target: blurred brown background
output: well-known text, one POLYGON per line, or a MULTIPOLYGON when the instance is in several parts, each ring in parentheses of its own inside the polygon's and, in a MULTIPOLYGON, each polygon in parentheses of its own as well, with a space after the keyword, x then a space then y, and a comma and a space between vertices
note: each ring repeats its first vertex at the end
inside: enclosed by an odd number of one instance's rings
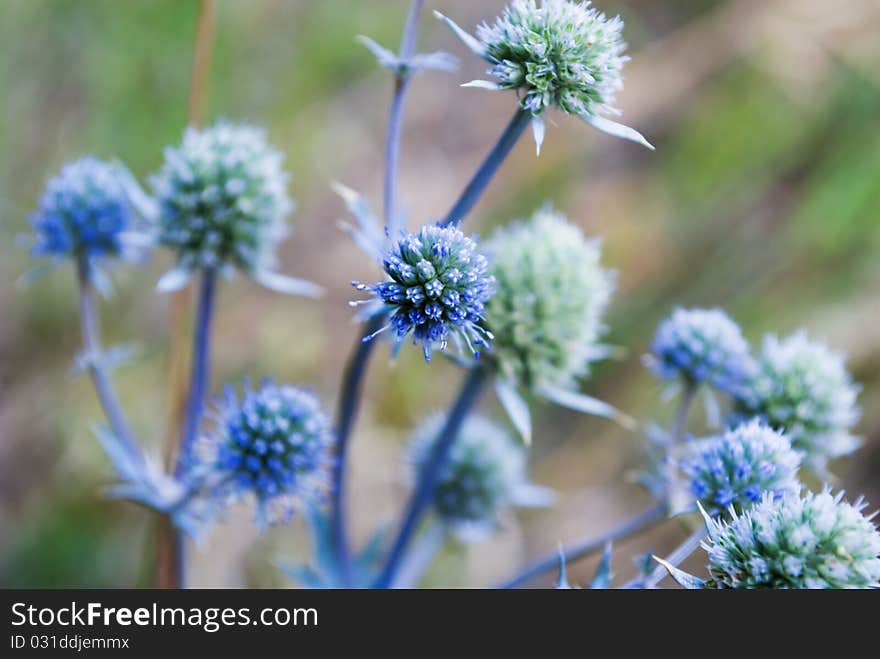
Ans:
MULTIPOLYGON (((677 305, 724 306, 754 342, 766 331, 786 333, 802 327, 848 354, 853 375, 862 385, 864 449, 835 467, 849 493, 880 501, 880 171, 880 4, 877 0, 688 0, 669 2, 602 0, 600 10, 623 15, 633 61, 627 66, 623 117, 657 145, 656 153, 598 134, 576 120, 554 114, 540 159, 523 139, 468 222, 478 232, 527 214, 547 199, 605 244, 605 263, 620 272, 620 285, 609 313, 609 342, 627 348, 627 356, 599 367, 585 389, 644 420, 667 421, 672 411, 640 361, 658 321, 677 305)), ((30 261, 13 239, 24 230, 45 180, 65 161, 86 153, 123 159, 142 180, 160 166, 162 145, 177 142, 184 125, 197 4, 172 0, 6 0, 0 4, 0 78, 3 118, 0 135, 0 584, 8 586, 149 586, 154 558, 154 529, 148 514, 130 504, 103 500, 99 491, 112 474, 90 431, 100 412, 87 380, 68 375, 79 341, 72 273, 62 268, 25 292, 13 286, 30 261)), ((374 279, 378 272, 335 226, 346 212, 328 184, 340 180, 380 203, 382 150, 391 79, 353 38, 362 33, 396 49, 408 2, 220 0, 207 115, 267 125, 271 141, 286 153, 296 200, 295 233, 282 248, 283 271, 320 282, 329 292, 319 303, 273 295, 240 278, 222 287, 215 348, 214 386, 249 374, 314 385, 330 409, 335 401, 342 365, 358 330, 347 304, 350 279, 374 279)), ((561 492, 558 508, 518 515, 491 541, 468 548, 451 543, 428 575, 426 585, 488 585, 558 543, 599 531, 646 505, 647 497, 626 475, 639 466, 642 438, 608 423, 537 403, 532 476, 561 492)), ((461 72, 419 76, 407 102, 400 190, 412 226, 443 215, 514 109, 514 95, 458 88, 485 68, 425 11, 420 50, 449 50, 462 58, 461 72)), ((395 522, 407 489, 401 447, 413 422, 450 401, 461 374, 443 359, 426 366, 414 349, 390 366, 383 348, 373 364, 354 444, 352 516, 357 537, 363 540, 378 523, 395 522)), ((159 453, 166 411, 168 299, 153 292, 156 279, 171 260, 160 252, 147 268, 117 270, 118 293, 103 309, 108 343, 136 340, 140 357, 117 373, 118 386, 142 437, 159 453)), ((287 585, 273 564, 277 558, 305 555, 307 536, 299 523, 258 536, 247 511, 238 510, 196 554, 192 585, 287 585)), ((675 522, 617 547, 614 571, 626 579, 638 551, 668 552, 684 535, 675 522)), ((501 1, 429 0, 468 29, 499 12, 501 1)), ((572 569, 573 580, 587 580, 593 563, 583 560, 572 569)), ((503 420, 490 395, 483 407, 503 420)))

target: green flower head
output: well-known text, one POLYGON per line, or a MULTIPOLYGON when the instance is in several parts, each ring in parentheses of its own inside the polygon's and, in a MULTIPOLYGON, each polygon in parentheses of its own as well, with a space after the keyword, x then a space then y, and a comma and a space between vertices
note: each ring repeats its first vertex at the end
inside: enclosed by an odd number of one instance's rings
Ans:
POLYGON ((743 514, 732 513, 732 520, 728 522, 707 519, 709 538, 705 546, 709 556, 709 571, 712 579, 706 586, 721 588, 823 588, 877 588, 880 577, 880 535, 868 517, 861 514, 866 505, 860 500, 852 504, 842 500, 842 493, 835 495, 826 490, 820 493, 791 494, 776 500, 770 492, 754 507, 743 514))
POLYGON ((831 351, 825 344, 810 340, 803 331, 783 339, 773 336, 766 337, 745 386, 738 388, 734 397, 734 421, 759 417, 772 427, 780 429, 791 439, 793 447, 805 455, 804 464, 823 474, 828 460, 850 453, 858 447, 859 441, 850 432, 860 416, 856 400, 859 389, 845 368, 843 356, 831 351))
POLYGON ((624 54, 626 46, 622 39, 623 21, 618 17, 609 18, 586 2, 558 0, 514 0, 493 23, 483 23, 477 26, 475 38, 444 16, 437 14, 473 52, 490 63, 487 73, 493 80, 477 80, 466 85, 494 90, 516 90, 522 110, 530 113, 540 127, 534 129, 539 145, 544 129, 540 117, 550 106, 577 117, 604 132, 652 147, 638 131, 605 118, 620 113, 614 107, 617 92, 623 87, 622 68, 629 58, 624 54))
POLYGON ((498 230, 486 245, 491 261, 490 271, 496 278, 496 292, 486 306, 485 323, 494 336, 493 350, 490 354, 505 377, 528 389, 537 390, 545 386, 573 389, 580 378, 588 374, 590 365, 602 352, 598 342, 603 330, 603 316, 615 285, 615 275, 601 266, 599 242, 585 239, 579 228, 569 223, 565 217, 548 206, 534 213, 532 218, 498 230))
POLYGON ((275 249, 288 233, 287 218, 294 205, 287 193, 288 174, 282 167, 283 155, 268 144, 264 130, 253 126, 221 122, 203 130, 187 128, 180 146, 166 148, 163 167, 153 180, 159 210, 160 242, 177 252, 177 267, 164 277, 159 286, 164 290, 172 290, 186 284, 193 271, 215 269, 227 274, 239 269, 264 286, 287 293, 314 296, 320 292, 314 284, 286 277, 273 272, 276 262, 275 249))

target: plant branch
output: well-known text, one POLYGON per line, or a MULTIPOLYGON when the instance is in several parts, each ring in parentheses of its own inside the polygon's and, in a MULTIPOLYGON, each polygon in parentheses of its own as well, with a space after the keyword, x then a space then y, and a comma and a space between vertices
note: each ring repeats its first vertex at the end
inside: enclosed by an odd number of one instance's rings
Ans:
POLYGON ((395 579, 390 587, 404 589, 415 588, 434 559, 437 553, 443 546, 448 536, 448 531, 445 525, 438 521, 434 521, 414 540, 399 568, 395 579))
POLYGON ((410 499, 398 533, 383 569, 374 586, 378 588, 388 588, 393 584, 398 570, 408 545, 417 528, 422 516, 429 504, 442 470, 448 459, 450 452, 469 413, 478 400, 483 388, 489 377, 489 370, 481 364, 473 367, 467 375, 459 395, 450 411, 425 464, 419 475, 418 483, 410 499))
POLYGON ((670 429, 670 436, 674 444, 678 444, 683 440, 691 407, 698 391, 698 385, 692 382, 687 382, 684 386, 677 410, 670 429))
MULTIPOLYGON (((664 504, 656 504, 602 535, 585 540, 564 549, 565 563, 567 564, 603 549, 608 542, 617 542, 643 531, 666 519, 668 511, 664 504)), ((560 562, 559 553, 555 551, 537 561, 509 580, 497 587, 507 589, 520 587, 535 578, 558 567, 560 562)))
MULTIPOLYGON (((389 113, 385 150, 384 203, 384 218, 389 237, 394 239, 399 231, 399 216, 396 203, 403 108, 405 98, 411 78, 409 71, 402 67, 396 75, 393 95, 389 113)), ((423 6, 423 0, 413 0, 404 30, 399 53, 400 60, 405 62, 411 58, 414 53, 416 45, 419 19, 423 6)))
POLYGON ((348 360, 343 378, 343 382, 337 409, 336 424, 336 454, 333 469, 333 479, 331 513, 337 564, 344 584, 351 584, 350 551, 346 527, 345 471, 352 428, 357 415, 364 380, 370 356, 375 347, 376 340, 364 340, 383 326, 386 314, 382 313, 367 321, 361 336, 348 360))
POLYGON ((199 303, 193 340, 193 356, 189 387, 189 393, 181 435, 180 449, 175 473, 179 476, 187 465, 190 459, 204 410, 210 382, 210 348, 216 291, 217 275, 215 269, 204 270, 199 295, 199 303))
POLYGON ((459 198, 450 210, 441 224, 445 226, 458 226, 474 206, 480 198, 502 163, 509 154, 531 121, 531 113, 519 107, 497 142, 478 169, 459 198))
MULTIPOLYGON (((334 468, 333 488, 331 512, 337 560, 344 584, 351 584, 350 551, 345 520, 345 481, 346 459, 352 426, 357 413, 362 389, 362 383, 373 348, 374 341, 364 343, 363 339, 381 328, 386 314, 379 314, 368 322, 348 361, 337 408, 337 462, 334 468)), ((531 115, 527 112, 518 109, 512 120, 443 223, 445 225, 458 225, 476 202, 529 123, 531 115)), ((386 149, 385 198, 385 221, 391 235, 396 222, 396 180, 400 125, 402 113, 402 107, 406 86, 398 82, 392 104, 386 149)), ((401 55, 410 55, 414 52, 416 40, 415 32, 422 1, 413 0, 401 46, 401 55)))
POLYGON ((77 266, 79 297, 79 311, 84 354, 86 358, 88 370, 101 405, 115 436, 124 443, 132 457, 140 461, 144 460, 142 450, 127 419, 123 408, 102 362, 102 353, 99 322, 94 289, 90 279, 89 265, 85 259, 78 259, 77 266))
MULTIPOLYGON (((333 470, 331 517, 337 564, 342 582, 347 585, 351 584, 351 568, 350 549, 346 521, 345 481, 349 440, 358 409, 364 379, 375 342, 362 340, 381 328, 387 316, 383 313, 370 319, 366 324, 360 340, 353 350, 346 367, 337 410, 336 425, 337 440, 336 459, 333 470)), ((389 237, 397 236, 399 213, 396 206, 398 170, 404 100, 409 84, 409 75, 404 70, 397 73, 389 115, 385 149, 384 194, 384 221, 389 237)), ((408 60, 415 52, 418 29, 418 21, 424 4, 423 0, 413 0, 404 29, 399 53, 401 60, 408 60)))

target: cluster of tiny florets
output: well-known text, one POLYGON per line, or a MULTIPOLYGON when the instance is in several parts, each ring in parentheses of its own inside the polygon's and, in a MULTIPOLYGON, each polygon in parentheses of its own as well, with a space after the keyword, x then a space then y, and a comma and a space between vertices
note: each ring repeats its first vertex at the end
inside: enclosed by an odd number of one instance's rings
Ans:
POLYGON ((33 250, 34 256, 69 257, 91 260, 103 257, 127 257, 132 253, 125 237, 134 230, 135 220, 134 211, 129 201, 123 177, 130 176, 120 165, 104 162, 93 157, 86 157, 65 165, 58 175, 48 181, 37 211, 31 216, 30 221, 36 235, 33 250))
POLYGON ((227 388, 225 397, 216 410, 216 426, 206 437, 206 456, 200 466, 207 466, 223 491, 230 490, 238 494, 253 494, 262 512, 272 519, 288 516, 299 508, 316 504, 327 488, 333 441, 329 420, 321 409, 317 398, 310 392, 288 385, 276 385, 268 382, 255 389, 247 385, 240 400, 233 387, 227 388))
POLYGON ((411 335, 415 343, 422 346, 426 360, 430 360, 434 348, 445 349, 450 337, 457 341, 463 339, 471 351, 478 355, 480 346, 487 345, 491 335, 477 325, 483 318, 485 305, 494 292, 494 279, 488 272, 488 262, 485 256, 477 252, 477 243, 456 228, 429 225, 414 233, 403 236, 383 260, 383 269, 392 280, 370 286, 354 283, 358 289, 370 291, 391 310, 390 326, 398 342, 411 335))
POLYGON ((788 438, 755 420, 726 431, 722 435, 696 441, 688 445, 680 466, 688 481, 691 493, 712 514, 722 514, 731 506, 742 511, 766 495, 777 498, 791 492, 798 492, 801 487, 797 475, 800 462, 800 455, 792 450, 788 438))
POLYGON ((874 588, 880 586, 880 535, 869 518, 861 514, 866 505, 860 500, 852 504, 842 500, 842 492, 834 496, 826 490, 820 493, 790 494, 778 500, 769 495, 744 514, 733 513, 730 522, 708 520, 709 539, 704 545, 709 555, 710 586, 721 588, 874 588))
POLYGON ((736 323, 720 309, 677 309, 660 324, 654 338, 648 360, 649 365, 657 376, 665 380, 680 378, 691 384, 706 383, 730 394, 736 393, 742 386, 748 374, 751 360, 749 346, 736 323))
POLYGON ((179 147, 166 149, 164 166, 153 181, 159 208, 162 243, 178 251, 178 266, 186 270, 235 267, 249 273, 270 269, 274 264, 274 251, 277 244, 286 234, 286 217, 293 208, 286 189, 289 177, 282 167, 283 156, 267 143, 264 130, 255 127, 221 122, 205 130, 188 128, 179 147))
POLYGON ((823 343, 812 341, 802 331, 783 340, 771 335, 766 338, 746 386, 740 389, 734 399, 734 418, 760 417, 773 427, 782 429, 791 440, 794 447, 805 454, 805 462, 811 466, 822 469, 828 460, 851 452, 858 446, 858 440, 849 433, 860 417, 856 402, 858 391, 845 367, 843 356, 833 352, 823 343))
MULTIPOLYGON (((493 526, 500 511, 520 504, 529 505, 529 494, 535 487, 529 483, 526 470, 527 458, 525 448, 503 429, 490 420, 480 416, 471 416, 465 421, 442 469, 433 494, 433 510, 440 519, 462 532, 480 531, 493 526)), ((416 427, 410 442, 410 454, 416 479, 431 456, 431 450, 439 439, 444 423, 443 415, 432 415, 416 427)))
POLYGON ((493 64, 488 72, 502 89, 516 89, 520 93, 522 107, 537 116, 552 105, 568 113, 579 116, 594 116, 607 113, 622 85, 622 66, 628 59, 624 54, 625 46, 621 36, 623 23, 619 17, 607 18, 587 2, 574 2, 567 0, 543 0, 540 5, 534 0, 514 0, 491 25, 485 23, 477 27, 476 35, 493 64))
POLYGON ((492 260, 491 271, 496 279, 496 292, 486 308, 486 326, 495 336, 493 354, 503 374, 515 382, 531 388, 545 385, 573 387, 577 379, 587 374, 590 362, 599 354, 598 340, 604 328, 602 319, 615 284, 613 273, 601 267, 599 242, 585 239, 580 229, 568 222, 565 217, 548 207, 535 213, 532 218, 498 230, 486 246, 492 260))

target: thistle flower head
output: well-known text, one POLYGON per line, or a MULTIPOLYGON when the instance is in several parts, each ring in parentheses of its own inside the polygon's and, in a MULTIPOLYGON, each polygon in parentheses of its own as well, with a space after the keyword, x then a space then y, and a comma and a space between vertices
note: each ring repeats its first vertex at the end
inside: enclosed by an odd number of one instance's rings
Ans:
POLYGON ((742 385, 747 375, 751 358, 748 344, 742 335, 738 326, 720 309, 679 309, 660 324, 654 338, 648 364, 659 378, 666 380, 681 378, 689 384, 706 383, 728 393, 735 393, 742 385))
POLYGON ((121 165, 102 161, 91 156, 87 156, 64 166, 58 175, 48 181, 37 210, 29 219, 36 235, 32 251, 34 256, 69 257, 91 262, 106 257, 135 258, 144 242, 143 236, 138 234, 136 213, 129 196, 130 173, 121 165))
POLYGON ((760 417, 773 427, 782 429, 791 440, 794 447, 805 454, 805 464, 822 472, 828 460, 852 452, 858 445, 858 440, 849 433, 860 416, 856 401, 858 390, 845 367, 843 356, 833 352, 823 343, 811 341, 803 331, 786 338, 766 337, 754 368, 745 386, 736 393, 734 401, 734 418, 760 417))
POLYGON ((729 522, 706 519, 710 538, 704 545, 709 555, 709 571, 717 588, 876 588, 880 582, 880 535, 868 517, 861 514, 865 506, 861 499, 852 504, 842 500, 842 492, 834 496, 826 490, 820 493, 789 494, 778 500, 769 493, 754 507, 742 514, 733 513, 729 522))
POLYGON ((285 191, 289 176, 282 168, 283 155, 268 145, 264 130, 251 126, 220 122, 204 130, 188 128, 179 147, 166 149, 163 167, 153 180, 159 207, 162 243, 177 251, 179 268, 186 272, 211 268, 227 270, 237 268, 255 276, 274 267, 276 245, 285 237, 287 230, 285 219, 294 206, 285 191))
POLYGON ((521 94, 522 107, 537 115, 552 105, 577 116, 604 114, 622 86, 622 67, 628 58, 624 56, 625 45, 621 37, 623 22, 619 17, 607 18, 587 2, 573 2, 569 0, 544 0, 539 4, 534 0, 514 0, 492 24, 483 23, 476 28, 476 36, 485 46, 487 55, 496 62, 488 71, 502 89, 517 89, 521 94))
POLYGON ((285 520, 298 510, 317 504, 328 487, 333 437, 329 421, 313 393, 288 385, 277 385, 266 381, 255 390, 245 383, 243 394, 240 399, 233 387, 228 387, 225 396, 216 409, 216 427, 205 437, 201 454, 195 468, 212 476, 213 481, 220 483, 219 492, 255 496, 261 517, 272 521, 285 520))
POLYGON ((602 318, 614 287, 614 275, 601 267, 599 242, 585 240, 580 230, 551 208, 545 207, 535 213, 530 220, 518 222, 497 231, 486 246, 492 260, 491 271, 496 279, 496 293, 487 305, 485 325, 495 336, 492 354, 504 376, 528 388, 537 389, 545 385, 568 388, 573 387, 578 379, 588 373, 590 362, 600 354, 598 341, 603 329, 602 318))
MULTIPOLYGON (((499 513, 514 506, 545 506, 552 498, 550 491, 529 483, 526 471, 527 456, 524 446, 515 440, 503 429, 488 419, 480 416, 471 416, 464 423, 441 472, 433 495, 433 510, 462 540, 477 539, 495 527, 499 513)), ((410 456, 416 479, 429 460, 434 446, 444 425, 444 415, 431 415, 415 429, 410 442, 410 456)))
POLYGON ((492 336, 478 325, 483 317, 485 304, 493 294, 494 278, 488 274, 488 260, 477 249, 476 243, 455 227, 424 226, 418 233, 407 234, 400 238, 383 260, 383 267, 390 280, 373 285, 354 284, 358 290, 370 291, 391 310, 390 326, 398 343, 411 334, 415 344, 421 344, 425 358, 429 361, 435 346, 444 350, 450 337, 457 341, 463 339, 473 353, 479 357, 479 346, 487 345, 492 336))
MULTIPOLYGON (((607 133, 652 146, 635 130, 606 119, 606 115, 620 113, 613 107, 617 92, 623 87, 622 68, 629 58, 624 55, 626 45, 622 39, 623 22, 619 17, 609 18, 586 2, 557 0, 513 0, 493 23, 482 23, 476 27, 476 37, 471 36, 445 16, 438 15, 470 49, 491 63, 487 73, 494 81, 475 80, 468 86, 517 91, 522 108, 537 119, 551 106, 578 117, 607 133)), ((543 128, 535 130, 539 146, 543 128)))
POLYGON ((757 502, 766 494, 776 498, 791 492, 797 493, 800 488, 797 473, 801 457, 792 449, 788 439, 756 419, 726 431, 722 435, 697 441, 687 446, 685 457, 680 462, 681 469, 688 481, 692 493, 711 514, 722 514, 731 507, 742 511, 757 502))

